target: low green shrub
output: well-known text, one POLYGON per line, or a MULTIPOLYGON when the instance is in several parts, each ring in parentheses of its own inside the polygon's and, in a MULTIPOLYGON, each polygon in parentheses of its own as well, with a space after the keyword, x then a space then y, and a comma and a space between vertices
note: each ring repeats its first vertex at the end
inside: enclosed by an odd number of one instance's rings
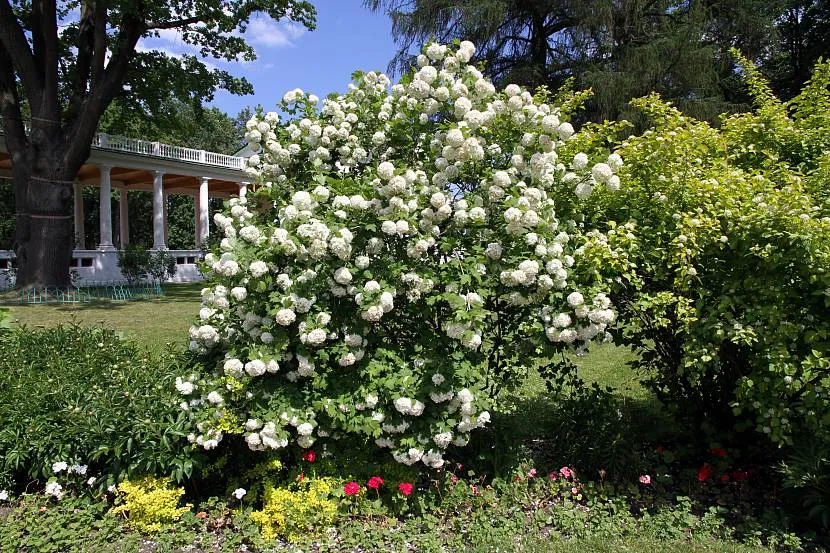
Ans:
POLYGON ((159 282, 164 282, 174 276, 177 269, 176 258, 165 250, 158 250, 152 253, 142 245, 129 245, 118 253, 118 265, 123 277, 131 284, 139 283, 148 276, 159 282))
POLYGON ((122 275, 129 283, 134 284, 140 283, 147 275, 150 262, 151 254, 144 246, 140 245, 129 244, 118 252, 117 262, 122 275))
POLYGON ((30 479, 44 481, 69 468, 54 470, 53 463, 84 466, 83 474, 96 478, 100 487, 130 475, 154 473, 171 476, 179 482, 192 473, 194 460, 192 447, 182 438, 187 434, 188 420, 180 406, 174 383, 176 375, 186 370, 181 354, 170 351, 157 355, 146 352, 109 330, 66 325, 43 331, 17 329, 0 337, 0 487, 13 481, 20 485, 30 479))

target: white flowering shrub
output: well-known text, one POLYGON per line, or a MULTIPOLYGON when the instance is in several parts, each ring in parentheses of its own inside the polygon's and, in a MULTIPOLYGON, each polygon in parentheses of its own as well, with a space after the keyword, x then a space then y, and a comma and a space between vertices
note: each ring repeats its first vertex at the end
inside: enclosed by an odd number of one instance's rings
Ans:
POLYGON ((621 157, 598 148, 561 157, 575 130, 546 99, 511 84, 500 92, 469 62, 475 47, 466 41, 456 48, 430 43, 418 59, 418 68, 393 87, 382 73, 356 74, 346 94, 321 101, 296 89, 286 94, 280 107, 290 118, 284 122, 277 113, 258 114, 247 123, 247 137, 254 151, 247 170, 259 183, 251 198, 230 200, 229 212, 215 216, 223 235, 219 251, 205 257, 213 281, 203 290, 200 322, 191 329, 191 348, 205 359, 206 376, 184 378, 177 384, 198 425, 190 440, 210 450, 228 433, 241 433, 251 450, 270 450, 352 435, 370 439, 402 463, 441 467, 446 448, 465 445, 472 431, 489 423, 488 392, 498 388, 511 368, 568 347, 581 348, 594 339, 604 339, 615 314, 606 293, 605 265, 618 254, 603 234, 580 227, 580 203, 592 194, 618 190, 621 157))

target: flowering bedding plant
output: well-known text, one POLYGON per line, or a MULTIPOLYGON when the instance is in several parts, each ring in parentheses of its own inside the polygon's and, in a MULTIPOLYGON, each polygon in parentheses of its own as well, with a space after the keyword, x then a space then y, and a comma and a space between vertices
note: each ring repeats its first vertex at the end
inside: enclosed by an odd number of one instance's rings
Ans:
POLYGON ((214 217, 224 236, 219 251, 205 256, 212 284, 203 290, 199 323, 191 328, 191 349, 203 359, 205 374, 179 378, 177 385, 198 428, 189 439, 207 450, 216 447, 226 433, 242 434, 251 450, 275 450, 294 444, 306 449, 319 440, 361 436, 390 451, 398 462, 441 468, 447 447, 466 445, 473 430, 489 423, 488 391, 496 390, 511 367, 532 365, 536 358, 603 338, 616 315, 606 294, 606 262, 621 256, 610 236, 580 226, 580 204, 592 194, 618 190, 621 156, 596 148, 588 152, 573 152, 575 131, 543 92, 536 96, 514 84, 499 91, 470 64, 475 46, 465 41, 456 47, 427 44, 414 70, 393 86, 383 73, 356 73, 347 93, 322 100, 298 90, 288 92, 280 105, 288 120, 275 113, 258 114, 247 123, 247 138, 254 152, 247 170, 259 183, 251 197, 230 200, 229 211, 214 217))

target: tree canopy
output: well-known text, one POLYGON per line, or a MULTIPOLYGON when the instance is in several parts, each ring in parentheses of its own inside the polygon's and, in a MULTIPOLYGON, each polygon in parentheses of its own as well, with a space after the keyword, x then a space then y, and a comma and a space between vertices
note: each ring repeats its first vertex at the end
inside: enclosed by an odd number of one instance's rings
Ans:
POLYGON ((587 107, 589 116, 595 120, 636 116, 628 106, 629 99, 656 91, 692 115, 712 120, 725 111, 734 111, 748 107, 746 94, 728 49, 735 47, 768 72, 775 72, 778 78, 773 80, 780 92, 799 90, 817 58, 827 51, 830 14, 824 2, 811 0, 459 0, 363 0, 366 6, 376 11, 385 11, 391 18, 398 51, 389 68, 397 73, 413 64, 416 47, 432 38, 440 42, 468 39, 478 44, 477 59, 486 63, 485 72, 499 83, 513 82, 532 87, 545 85, 555 90, 571 78, 579 88, 593 88, 595 95, 587 107))

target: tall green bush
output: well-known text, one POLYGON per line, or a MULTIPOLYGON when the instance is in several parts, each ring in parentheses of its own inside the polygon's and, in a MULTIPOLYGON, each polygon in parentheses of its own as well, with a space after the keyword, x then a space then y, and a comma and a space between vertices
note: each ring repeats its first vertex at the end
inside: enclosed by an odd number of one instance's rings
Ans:
MULTIPOLYGON (((653 121, 654 128, 619 143, 619 152, 627 162, 620 175, 623 183, 621 194, 595 197, 587 219, 600 225, 606 219, 628 224, 636 239, 629 253, 636 269, 618 282, 615 302, 621 310, 623 340, 641 354, 637 365, 647 373, 649 384, 666 404, 691 417, 699 427, 714 432, 751 427, 779 444, 790 443, 794 434, 803 430, 826 433, 830 420, 830 208, 827 190, 830 141, 830 63, 820 63, 805 90, 788 104, 777 100, 756 70, 743 59, 744 76, 757 105, 752 113, 724 116, 720 128, 686 117, 653 94, 632 103, 653 121)), ((612 128, 603 126, 585 140, 601 140, 612 128)))

